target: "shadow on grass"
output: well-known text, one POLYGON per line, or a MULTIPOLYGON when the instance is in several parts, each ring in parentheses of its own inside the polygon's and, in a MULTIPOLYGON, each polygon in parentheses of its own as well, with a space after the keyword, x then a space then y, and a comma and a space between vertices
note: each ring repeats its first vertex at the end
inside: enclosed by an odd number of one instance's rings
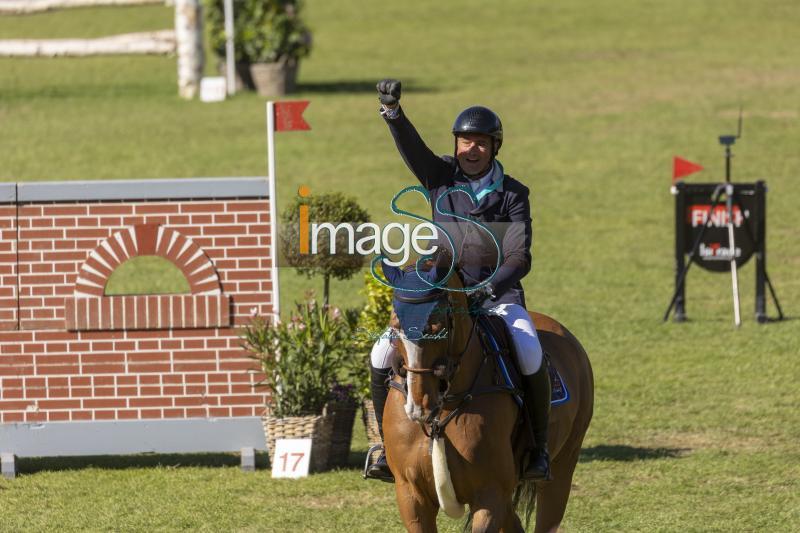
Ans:
MULTIPOLYGON (((85 456, 17 458, 17 469, 20 474, 29 474, 47 471, 65 471, 95 468, 110 470, 117 470, 160 467, 170 468, 193 467, 238 467, 241 463, 239 454, 231 453, 197 453, 193 454, 156 454, 85 456)), ((256 452, 256 468, 260 470, 268 468, 269 460, 267 452, 256 452)))
MULTIPOLYGON (((297 92, 312 93, 376 93, 376 85, 379 80, 375 79, 368 80, 337 80, 305 82, 298 82, 296 86, 297 92)), ((421 86, 411 81, 403 80, 403 90, 418 93, 438 92, 435 88, 421 86)))
POLYGON ((690 450, 689 448, 654 448, 636 447, 624 445, 600 445, 582 449, 580 457, 580 462, 602 461, 624 461, 647 460, 653 460, 669 458, 680 458, 686 455, 690 450))

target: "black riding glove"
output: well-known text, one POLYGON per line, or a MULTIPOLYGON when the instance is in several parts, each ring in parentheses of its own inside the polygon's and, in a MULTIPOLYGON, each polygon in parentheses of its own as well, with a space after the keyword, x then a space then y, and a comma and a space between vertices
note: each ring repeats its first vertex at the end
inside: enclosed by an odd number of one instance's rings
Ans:
POLYGON ((391 79, 385 79, 378 82, 376 86, 381 104, 392 107, 396 106, 399 102, 401 95, 401 83, 399 80, 391 79))
POLYGON ((468 293, 467 294, 470 309, 479 308, 487 300, 495 300, 497 296, 495 295, 492 283, 488 283, 480 288, 468 293))

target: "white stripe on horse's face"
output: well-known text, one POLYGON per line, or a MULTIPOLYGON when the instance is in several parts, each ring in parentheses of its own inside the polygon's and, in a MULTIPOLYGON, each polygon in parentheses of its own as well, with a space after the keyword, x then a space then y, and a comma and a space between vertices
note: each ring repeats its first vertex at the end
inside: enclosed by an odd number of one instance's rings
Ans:
MULTIPOLYGON (((413 421, 418 421, 422 419, 422 406, 414 403, 412 391, 413 382, 417 377, 413 372, 407 372, 406 377, 408 393, 405 408, 408 418, 413 421)), ((419 343, 408 339, 403 334, 402 341, 407 355, 408 361, 407 367, 418 368, 420 364, 420 353, 421 349, 419 343)))

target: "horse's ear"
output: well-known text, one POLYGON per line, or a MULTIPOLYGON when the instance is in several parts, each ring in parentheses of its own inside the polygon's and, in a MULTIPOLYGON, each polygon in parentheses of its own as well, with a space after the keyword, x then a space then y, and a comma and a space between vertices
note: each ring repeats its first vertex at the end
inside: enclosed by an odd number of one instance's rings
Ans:
POLYGON ((399 268, 394 266, 389 265, 385 262, 382 261, 381 264, 384 275, 391 285, 396 286, 398 282, 402 279, 404 275, 403 271, 399 268))

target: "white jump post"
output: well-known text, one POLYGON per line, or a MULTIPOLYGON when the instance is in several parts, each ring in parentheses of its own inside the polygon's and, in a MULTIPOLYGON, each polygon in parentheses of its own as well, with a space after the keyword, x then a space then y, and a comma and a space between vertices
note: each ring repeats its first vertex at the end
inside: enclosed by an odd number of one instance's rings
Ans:
POLYGON ((186 99, 192 99, 198 94, 203 68, 202 13, 200 0, 175 0, 175 29, 177 45, 178 77, 179 96, 186 99))
POLYGON ((92 39, 18 39, 0 40, 0 57, 80 57, 100 55, 153 54, 177 54, 179 95, 183 98, 192 99, 198 94, 204 64, 203 43, 203 25, 201 0, 4 0, 0 0, 0 15, 24 15, 57 9, 104 6, 126 6, 144 4, 175 4, 174 29, 116 35, 92 39))

